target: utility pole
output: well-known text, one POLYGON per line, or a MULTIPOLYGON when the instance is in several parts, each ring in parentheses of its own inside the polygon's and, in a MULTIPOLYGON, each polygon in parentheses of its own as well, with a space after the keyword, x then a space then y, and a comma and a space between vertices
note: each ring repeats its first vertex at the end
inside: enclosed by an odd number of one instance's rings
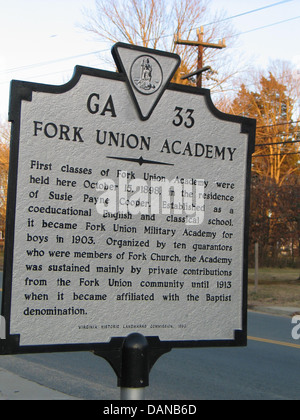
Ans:
POLYGON ((259 267, 259 245, 257 241, 255 244, 255 293, 259 292, 258 291, 258 288, 259 272, 258 273, 259 267))
MULTIPOLYGON (((224 38, 220 40, 218 44, 208 43, 209 42, 204 42, 203 38, 204 36, 204 30, 201 26, 201 30, 197 29, 197 33, 198 41, 194 41, 184 40, 181 39, 181 34, 175 35, 174 43, 177 44, 182 45, 186 45, 196 47, 198 48, 197 72, 203 68, 203 56, 204 48, 209 48, 222 49, 226 47, 225 40, 224 38)), ((202 72, 198 72, 200 73, 197 73, 197 87, 202 87, 202 72)))

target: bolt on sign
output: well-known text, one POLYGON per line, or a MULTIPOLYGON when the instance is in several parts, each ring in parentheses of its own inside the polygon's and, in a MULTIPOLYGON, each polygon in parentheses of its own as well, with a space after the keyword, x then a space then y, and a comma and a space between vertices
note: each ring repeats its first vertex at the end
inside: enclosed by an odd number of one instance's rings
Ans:
POLYGON ((12 125, 2 316, 6 330, 0 342, 2 354, 48 351, 93 350, 109 349, 113 342, 134 332, 153 338, 170 347, 239 346, 246 344, 247 242, 251 156, 254 146, 255 120, 224 114, 214 107, 208 90, 175 84, 170 82, 180 63, 180 58, 174 54, 118 43, 111 50, 118 68, 117 73, 77 66, 71 81, 61 87, 21 81, 12 81, 9 119, 12 125))

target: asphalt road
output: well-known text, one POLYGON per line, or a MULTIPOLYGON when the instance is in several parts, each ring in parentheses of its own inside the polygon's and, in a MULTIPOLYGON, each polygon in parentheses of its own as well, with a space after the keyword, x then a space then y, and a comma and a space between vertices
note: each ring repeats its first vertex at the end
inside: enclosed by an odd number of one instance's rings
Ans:
MULTIPOLYGON (((150 385, 146 391, 146 400, 293 400, 300 400, 300 341, 293 340, 291 334, 292 326, 290 318, 249 312, 248 327, 249 342, 247 348, 174 349, 160 358, 150 373, 150 385)), ((0 366, 5 369, 50 388, 82 399, 99 400, 119 399, 119 391, 115 374, 106 361, 88 352, 78 352, 74 353, 61 353, 6 356, 0 356, 0 366)))

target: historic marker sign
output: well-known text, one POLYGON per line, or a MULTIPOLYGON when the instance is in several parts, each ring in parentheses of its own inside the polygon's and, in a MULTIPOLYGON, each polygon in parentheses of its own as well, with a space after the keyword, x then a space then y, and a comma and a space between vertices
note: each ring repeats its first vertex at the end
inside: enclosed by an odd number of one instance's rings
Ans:
POLYGON ((117 43, 113 50, 119 74, 77 66, 73 79, 64 86, 52 86, 16 81, 12 82, 10 112, 12 135, 5 265, 2 315, 6 325, 6 340, 0 340, 2 353, 34 352, 52 350, 100 349, 112 340, 136 331, 147 337, 159 337, 160 341, 174 347, 189 346, 244 345, 246 341, 247 236, 251 153, 254 145, 255 121, 244 118, 223 114, 212 105, 209 91, 169 83, 179 64, 179 57, 175 55, 117 43))

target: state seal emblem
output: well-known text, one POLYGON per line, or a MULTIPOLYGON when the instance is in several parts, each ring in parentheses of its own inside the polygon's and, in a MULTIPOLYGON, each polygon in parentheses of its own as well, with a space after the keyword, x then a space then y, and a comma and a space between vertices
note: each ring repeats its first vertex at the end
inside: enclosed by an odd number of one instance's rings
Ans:
POLYGON ((162 83, 163 77, 162 69, 160 65, 156 59, 150 56, 142 55, 144 56, 140 56, 133 62, 130 73, 131 81, 134 87, 141 93, 146 95, 150 95, 156 92, 160 87, 162 83))

